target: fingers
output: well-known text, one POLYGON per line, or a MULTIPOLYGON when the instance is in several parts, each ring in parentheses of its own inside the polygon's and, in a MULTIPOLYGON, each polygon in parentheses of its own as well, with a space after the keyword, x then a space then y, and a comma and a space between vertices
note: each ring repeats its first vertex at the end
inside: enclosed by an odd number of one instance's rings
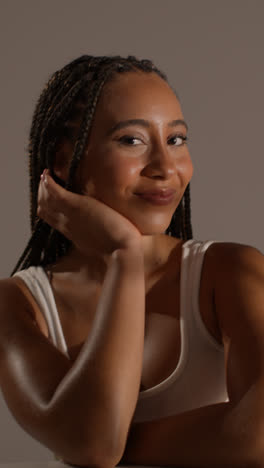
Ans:
MULTIPOLYGON (((42 219, 51 226, 56 229, 63 233, 65 231, 64 227, 66 222, 66 217, 62 209, 63 205, 63 201, 64 195, 60 190, 61 187, 53 181, 53 180, 47 173, 42 175, 38 191, 38 199, 37 216, 42 219)), ((67 191, 62 188, 62 191, 68 192, 67 191)))
POLYGON ((39 196, 38 201, 41 207, 43 200, 50 209, 55 209, 64 211, 65 206, 72 202, 72 193, 65 189, 55 182, 53 178, 51 177, 48 169, 45 169, 41 177, 40 186, 39 184, 40 192, 41 196, 39 196))
POLYGON ((48 194, 50 206, 56 208, 66 214, 69 210, 71 211, 77 208, 80 202, 83 198, 83 196, 72 192, 64 188, 60 185, 56 183, 54 179, 50 176, 50 172, 46 168, 41 179, 43 182, 48 194))
POLYGON ((73 193, 65 189, 55 182, 51 176, 49 170, 46 168, 41 177, 38 193, 38 199, 37 216, 42 219, 51 226, 62 233, 68 238, 71 239, 71 232, 74 227, 74 223, 80 209, 80 205, 84 200, 85 197, 81 195, 73 193))
POLYGON ((41 176, 41 181, 50 196, 50 198, 54 200, 55 201, 59 201, 65 197, 66 196, 67 198, 67 195, 68 191, 66 190, 54 181, 54 180, 50 175, 50 171, 46 168, 41 176))

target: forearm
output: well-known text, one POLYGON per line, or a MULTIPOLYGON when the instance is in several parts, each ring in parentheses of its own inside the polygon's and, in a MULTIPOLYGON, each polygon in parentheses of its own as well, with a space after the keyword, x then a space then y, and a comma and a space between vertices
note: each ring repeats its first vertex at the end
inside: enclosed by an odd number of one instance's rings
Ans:
POLYGON ((136 405, 141 379, 144 343, 145 315, 145 289, 143 257, 138 252, 132 250, 118 253, 113 258, 106 275, 91 331, 88 338, 72 368, 61 382, 56 391, 50 404, 50 411, 54 413, 54 420, 63 420, 63 411, 65 415, 65 423, 76 426, 84 438, 92 446, 110 453, 114 446, 119 447, 126 437, 130 421, 136 405))
POLYGON ((183 468, 264 468, 264 462, 259 455, 257 444, 259 436, 259 427, 253 416, 247 404, 248 394, 242 404, 234 407, 229 403, 224 403, 212 405, 159 420, 135 424, 131 431, 130 438, 120 463, 126 463, 148 465, 170 465, 183 468))

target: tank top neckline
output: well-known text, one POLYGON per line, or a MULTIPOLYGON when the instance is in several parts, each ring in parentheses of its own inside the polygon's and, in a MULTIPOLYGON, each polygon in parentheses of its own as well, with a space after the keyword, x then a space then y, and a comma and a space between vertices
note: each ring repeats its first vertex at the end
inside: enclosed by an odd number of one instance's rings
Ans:
MULTIPOLYGON (((180 326, 181 346, 179 359, 176 367, 168 377, 158 384, 145 390, 139 391, 139 398, 144 398, 149 397, 166 389, 174 381, 178 379, 180 375, 183 371, 186 363, 187 354, 187 342, 185 338, 186 336, 186 330, 185 332, 186 325, 185 321, 182 316, 182 298, 183 284, 184 282, 182 278, 184 270, 185 250, 186 247, 196 242, 202 242, 195 239, 190 239, 182 243, 181 262, 180 289, 180 326)), ((42 266, 41 267, 47 279, 54 301, 56 307, 55 312, 59 319, 58 309, 56 305, 54 296, 51 284, 52 276, 52 271, 42 266)), ((67 354, 69 354, 67 344, 65 340, 64 335, 60 321, 59 321, 61 330, 67 350, 67 354)))

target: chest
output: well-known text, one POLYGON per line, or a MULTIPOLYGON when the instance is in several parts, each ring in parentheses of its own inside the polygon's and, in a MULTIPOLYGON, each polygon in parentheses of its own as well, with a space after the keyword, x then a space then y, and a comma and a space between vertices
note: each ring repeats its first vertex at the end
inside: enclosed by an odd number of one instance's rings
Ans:
MULTIPOLYGON (((181 349, 180 316, 180 306, 181 302, 180 291, 180 278, 173 275, 164 275, 159 280, 149 284, 146 289, 145 316, 145 336, 141 385, 140 390, 145 390, 158 384, 167 378, 177 366, 179 360, 181 349)), ((74 362, 92 330, 93 321, 100 298, 100 289, 91 287, 83 294, 77 294, 72 308, 66 294, 62 294, 59 288, 54 287, 53 292, 70 358, 74 362)), ((209 333, 221 344, 221 338, 216 319, 213 304, 213 288, 209 265, 205 257, 201 274, 199 293, 199 307, 202 320, 209 333)), ((42 327, 44 334, 48 335, 47 327, 42 319, 42 327)))

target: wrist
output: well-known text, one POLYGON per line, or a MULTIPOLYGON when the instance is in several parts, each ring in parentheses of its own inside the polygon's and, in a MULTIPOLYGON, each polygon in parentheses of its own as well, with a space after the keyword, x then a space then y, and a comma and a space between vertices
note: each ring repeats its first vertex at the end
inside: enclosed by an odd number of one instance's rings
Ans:
POLYGON ((124 265, 126 265, 131 269, 133 265, 137 265, 144 270, 144 256, 142 247, 141 242, 139 245, 139 242, 135 242, 125 247, 119 248, 114 251, 111 256, 113 260, 115 260, 124 265))
POLYGON ((123 253, 128 254, 131 252, 138 252, 143 254, 142 236, 135 236, 131 238, 128 238, 121 243, 121 244, 116 247, 112 253, 113 254, 116 252, 125 252, 123 253))

